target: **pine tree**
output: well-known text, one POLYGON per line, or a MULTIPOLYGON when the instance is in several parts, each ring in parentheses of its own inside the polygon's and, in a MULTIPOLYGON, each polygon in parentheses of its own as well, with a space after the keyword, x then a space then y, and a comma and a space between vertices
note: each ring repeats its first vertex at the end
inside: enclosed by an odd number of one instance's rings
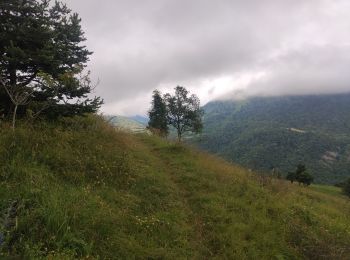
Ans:
POLYGON ((167 104, 168 110, 168 123, 175 128, 177 132, 178 140, 181 141, 183 134, 186 132, 200 133, 203 127, 202 121, 203 111, 200 107, 200 101, 198 97, 194 94, 190 96, 188 91, 184 87, 178 86, 175 89, 175 96, 168 93, 164 96, 167 104))
POLYGON ((88 112, 95 112, 102 103, 98 96, 92 99, 86 98, 93 88, 88 74, 84 76, 83 72, 89 57, 92 53, 82 44, 85 40, 80 24, 81 20, 76 13, 72 13, 65 4, 58 1, 51 4, 49 0, 1 0, 0 6, 0 109, 6 116, 12 114, 15 121, 17 110, 22 116, 27 109, 33 110, 34 114, 41 112, 50 117, 55 117, 61 115, 73 115, 88 112))
POLYGON ((162 97, 161 92, 157 90, 155 90, 154 92, 153 90, 152 103, 152 107, 148 114, 149 114, 149 120, 148 127, 151 131, 156 132, 161 136, 167 136, 168 134, 167 113, 167 109, 166 104, 162 97))

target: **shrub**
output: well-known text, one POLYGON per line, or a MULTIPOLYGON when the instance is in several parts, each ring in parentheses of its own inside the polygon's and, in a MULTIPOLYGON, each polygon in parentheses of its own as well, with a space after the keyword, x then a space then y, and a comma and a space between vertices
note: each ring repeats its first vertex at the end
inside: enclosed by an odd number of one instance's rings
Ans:
POLYGON ((350 197, 350 177, 344 184, 342 188, 344 194, 350 197))

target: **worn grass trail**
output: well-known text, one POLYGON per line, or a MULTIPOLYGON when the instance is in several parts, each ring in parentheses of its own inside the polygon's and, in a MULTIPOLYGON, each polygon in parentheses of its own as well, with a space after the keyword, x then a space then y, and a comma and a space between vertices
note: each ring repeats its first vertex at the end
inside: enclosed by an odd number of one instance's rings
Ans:
POLYGON ((285 243, 283 230, 279 230, 273 218, 267 214, 264 206, 258 204, 263 203, 269 203, 266 191, 257 185, 249 185, 252 181, 245 170, 239 168, 200 152, 194 153, 180 145, 157 142, 152 138, 140 136, 141 141, 147 145, 149 154, 157 158, 157 165, 162 165, 163 174, 168 175, 184 205, 184 209, 189 213, 189 225, 194 228, 189 239, 195 241, 190 244, 195 244, 198 259, 217 257, 230 259, 235 258, 251 258, 269 259, 281 256, 291 256, 297 253, 285 243), (263 202, 258 197, 265 197, 263 202))
POLYGON ((199 151, 191 150, 180 145, 169 143, 145 136, 139 136, 138 140, 146 146, 149 154, 157 158, 159 165, 166 165, 164 173, 170 175, 170 179, 180 191, 179 195, 184 197, 186 208, 192 211, 194 232, 201 238, 197 242, 197 256, 201 258, 256 259, 287 259, 304 258, 327 259, 331 258, 346 259, 350 252, 350 224, 347 218, 350 207, 348 199, 339 194, 324 192, 325 189, 309 188, 291 184, 284 181, 256 176, 241 168, 199 151))

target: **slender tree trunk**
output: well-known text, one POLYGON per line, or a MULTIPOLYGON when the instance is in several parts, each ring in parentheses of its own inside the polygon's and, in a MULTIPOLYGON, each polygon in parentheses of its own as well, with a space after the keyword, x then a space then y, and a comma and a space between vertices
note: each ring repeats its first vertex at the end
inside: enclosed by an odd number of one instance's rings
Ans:
POLYGON ((182 134, 178 128, 177 135, 178 133, 178 142, 181 142, 182 134))
POLYGON ((12 125, 12 129, 14 130, 15 129, 16 117, 18 105, 16 104, 15 103, 14 112, 13 110, 12 125))

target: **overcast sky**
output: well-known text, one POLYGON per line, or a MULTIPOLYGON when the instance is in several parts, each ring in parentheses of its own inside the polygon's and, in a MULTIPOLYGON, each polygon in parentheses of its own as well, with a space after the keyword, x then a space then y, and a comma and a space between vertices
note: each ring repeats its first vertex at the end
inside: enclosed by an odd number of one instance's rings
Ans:
POLYGON ((137 114, 146 114, 151 98, 151 91, 157 88, 164 92, 170 91, 177 85, 183 85, 199 96, 203 104, 211 100, 221 98, 240 98, 252 95, 270 95, 336 93, 350 91, 350 0, 102 0, 64 0, 72 10, 79 13, 86 36, 88 49, 94 52, 88 65, 94 80, 100 79, 100 83, 96 90, 96 94, 104 97, 105 103, 102 109, 103 113, 128 115, 137 114))

